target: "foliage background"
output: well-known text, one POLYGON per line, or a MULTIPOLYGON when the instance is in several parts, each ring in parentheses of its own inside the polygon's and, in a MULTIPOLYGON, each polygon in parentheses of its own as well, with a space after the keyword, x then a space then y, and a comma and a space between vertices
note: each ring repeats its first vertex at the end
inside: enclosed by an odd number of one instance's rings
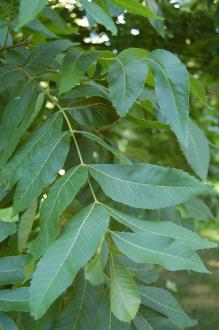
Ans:
MULTIPOLYGON (((42 15, 41 20, 44 27, 30 24, 22 28, 22 32, 15 31, 12 23, 7 39, 7 45, 25 40, 31 36, 30 46, 33 47, 53 39, 52 33, 56 34, 61 38, 66 37, 74 42, 81 42, 84 49, 111 50, 115 53, 129 47, 139 47, 151 51, 158 48, 163 48, 169 50, 177 55, 187 67, 192 74, 202 82, 206 90, 206 106, 195 97, 191 95, 191 116, 205 132, 210 142, 211 150, 211 163, 209 171, 209 180, 215 185, 215 191, 205 196, 205 201, 212 211, 213 215, 204 222, 197 221, 204 219, 197 218, 191 227, 196 228, 203 235, 211 239, 218 240, 218 197, 217 199, 219 168, 219 144, 218 135, 219 131, 218 104, 218 71, 219 67, 218 54, 218 6, 217 1, 184 1, 164 1, 158 1, 159 10, 165 18, 164 27, 158 25, 157 30, 143 17, 125 14, 125 24, 118 24, 118 36, 112 36, 102 25, 97 25, 90 18, 91 30, 80 25, 86 24, 83 11, 76 9, 72 12, 59 5, 58 9, 61 20, 55 24, 48 23, 46 15, 42 15), (134 28, 139 34, 134 36, 130 31, 134 28), (99 44, 99 40, 105 38, 105 42, 99 44), (62 26, 63 22, 67 22, 67 26, 62 26)), ((113 125, 109 126, 102 132, 97 127, 94 132, 99 135, 103 134, 105 139, 112 144, 116 143, 126 156, 130 157, 137 162, 146 162, 166 166, 180 168, 192 174, 192 170, 186 161, 172 131, 153 128, 146 129, 127 120, 122 120, 113 125)), ((218 284, 217 278, 218 274, 218 250, 204 252, 203 256, 207 265, 213 272, 213 276, 182 273, 178 276, 162 271, 159 284, 166 287, 174 292, 190 315, 201 320, 196 329, 215 329, 218 323, 216 295, 218 284)), ((8 22, 4 16, 10 12, 13 18, 18 14, 18 2, 12 2, 12 6, 6 1, 2 1, 2 23, 0 33, 1 41, 6 39, 8 22)), ((93 155, 94 143, 79 137, 79 143, 83 158, 87 163, 95 156, 98 163, 98 153, 93 155)), ((101 149, 101 158, 108 162, 113 161, 111 156, 101 149)), ((10 197, 1 200, 1 209, 10 206, 10 197)), ((9 97, 1 93, 1 111, 5 106, 9 97)), ((92 68, 88 72, 88 76, 92 77, 93 73, 92 68)), ((47 103, 46 116, 51 104, 47 103)), ((152 116, 148 113, 148 119, 154 120, 152 116)), ((116 15, 122 14, 117 8, 116 15)), ((52 77, 51 81, 56 82, 56 77, 52 77)), ((181 215, 186 210, 180 209, 181 215)), ((56 5, 56 2, 51 2, 51 5, 56 5)), ((2 250, 2 257, 6 252, 2 250)), ((152 219, 155 214, 151 214, 152 219)))

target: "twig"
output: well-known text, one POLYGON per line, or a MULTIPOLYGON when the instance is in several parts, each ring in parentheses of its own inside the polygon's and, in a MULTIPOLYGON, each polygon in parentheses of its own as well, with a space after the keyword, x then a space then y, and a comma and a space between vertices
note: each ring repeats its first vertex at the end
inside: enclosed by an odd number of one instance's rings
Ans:
POLYGON ((6 45, 1 48, 0 49, 0 53, 8 50, 21 47, 25 47, 29 45, 28 44, 31 42, 32 38, 32 35, 28 37, 28 38, 21 42, 11 45, 6 45))

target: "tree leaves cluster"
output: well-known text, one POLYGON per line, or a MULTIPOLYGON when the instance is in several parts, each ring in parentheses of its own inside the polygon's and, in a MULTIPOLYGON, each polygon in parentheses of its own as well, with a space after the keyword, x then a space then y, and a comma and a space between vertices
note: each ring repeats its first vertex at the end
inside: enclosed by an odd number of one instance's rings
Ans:
MULTIPOLYGON (((70 40, 70 36, 78 30, 75 26, 66 25, 65 17, 55 4, 51 9, 48 1, 22 0, 10 5, 2 0, 2 23, 8 16, 7 30, 1 29, 4 41, 0 49, 1 61, 0 69, 1 81, 0 180, 1 184, 0 237, 2 248, 0 263, 0 324, 6 329, 117 329, 183 329, 197 324, 183 310, 169 291, 151 285, 157 280, 161 268, 171 271, 189 270, 199 272, 209 272, 196 251, 215 247, 214 243, 202 238, 192 230, 183 226, 183 213, 178 213, 178 207, 185 210, 186 218, 194 217, 194 205, 201 205, 207 219, 211 214, 207 205, 196 196, 209 193, 210 187, 206 182, 209 164, 209 145, 205 135, 189 115, 189 92, 205 101, 203 86, 189 74, 186 67, 175 54, 163 49, 149 50, 133 48, 126 49, 116 55, 110 51, 93 49, 85 50, 83 46, 70 40), (127 127, 127 135, 132 133, 132 125, 145 129, 173 132, 184 156, 193 171, 193 175, 173 167, 165 167, 138 161, 138 157, 130 157, 117 135, 115 128, 127 127), (23 41, 16 41, 18 30, 24 37, 23 41), (33 34, 31 42, 29 36, 31 30, 33 34)), ((74 6, 85 10, 89 21, 102 25, 113 34, 117 33, 114 15, 126 10, 135 15, 140 15, 154 23, 162 19, 156 11, 136 0, 87 1, 79 0, 74 6)))

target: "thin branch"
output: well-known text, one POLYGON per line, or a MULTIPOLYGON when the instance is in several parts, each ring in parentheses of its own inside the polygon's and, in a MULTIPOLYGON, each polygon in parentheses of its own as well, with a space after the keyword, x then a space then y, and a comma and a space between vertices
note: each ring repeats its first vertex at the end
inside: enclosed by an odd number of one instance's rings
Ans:
POLYGON ((15 44, 11 45, 4 45, 4 46, 0 48, 0 53, 8 50, 21 47, 24 47, 28 46, 32 39, 32 35, 30 36, 26 39, 25 40, 15 44))

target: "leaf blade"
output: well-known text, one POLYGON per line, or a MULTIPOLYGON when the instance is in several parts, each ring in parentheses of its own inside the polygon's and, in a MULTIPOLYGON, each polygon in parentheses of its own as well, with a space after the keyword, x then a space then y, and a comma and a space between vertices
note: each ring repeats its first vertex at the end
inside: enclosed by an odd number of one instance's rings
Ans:
POLYGON ((140 94, 143 88, 147 73, 147 66, 145 61, 139 58, 136 58, 132 56, 116 57, 116 61, 111 64, 109 69, 108 76, 109 91, 110 97, 116 109, 118 114, 122 117, 126 115, 133 104, 137 98, 140 94))
POLYGON ((69 133, 65 132, 60 134, 53 137, 48 144, 44 145, 43 147, 39 146, 39 148, 30 161, 30 162, 26 168, 26 171, 23 171, 22 176, 19 181, 15 194, 14 201, 14 214, 15 214, 25 209, 32 200, 37 197, 41 190, 54 180, 56 175, 63 165, 68 152, 69 146, 69 133))
POLYGON ((116 201, 132 207, 154 209, 165 207, 178 204, 207 190, 209 187, 181 170, 167 168, 154 165, 145 164, 123 165, 97 164, 99 165, 89 165, 89 172, 99 184, 106 195, 116 201))
POLYGON ((135 281, 134 280, 131 275, 125 267, 113 256, 111 256, 110 269, 110 291, 111 307, 112 311, 116 318, 117 318, 121 321, 129 323, 136 315, 140 305, 140 298, 135 281))
POLYGON ((78 213, 66 227, 64 232, 58 240, 51 245, 39 263, 31 284, 30 295, 30 300, 31 312, 35 317, 40 318, 46 311, 51 303, 70 285, 79 269, 86 264, 98 247, 108 227, 108 214, 104 208, 94 203, 93 205, 89 206, 78 213), (50 271, 47 275, 47 270, 50 266, 50 271), (39 289, 39 283, 41 283, 40 290, 39 289), (75 263, 71 263, 73 259, 75 263), (84 243, 86 247, 85 251, 84 243))
POLYGON ((183 145, 187 146, 188 142, 188 125, 189 103, 189 78, 188 73, 185 67, 175 55, 165 50, 154 50, 149 56, 146 61, 152 69, 154 73, 155 85, 155 91, 157 95, 157 99, 160 107, 167 122, 172 128, 178 139, 183 145))
POLYGON ((41 230, 38 236, 34 242, 32 242, 29 251, 36 259, 42 255, 55 239, 58 233, 58 228, 59 216, 67 207, 70 203, 75 197, 78 192, 85 183, 88 175, 87 168, 79 165, 71 169, 63 176, 57 180, 50 190, 47 198, 42 204, 40 211, 40 218, 41 230))
POLYGON ((175 271, 176 270, 190 269, 199 272, 207 273, 208 271, 203 264, 201 260, 195 252, 189 247, 171 239, 165 237, 161 237, 143 232, 134 233, 118 232, 112 232, 112 237, 117 247, 128 257, 135 262, 146 263, 158 264, 169 270, 175 271))

